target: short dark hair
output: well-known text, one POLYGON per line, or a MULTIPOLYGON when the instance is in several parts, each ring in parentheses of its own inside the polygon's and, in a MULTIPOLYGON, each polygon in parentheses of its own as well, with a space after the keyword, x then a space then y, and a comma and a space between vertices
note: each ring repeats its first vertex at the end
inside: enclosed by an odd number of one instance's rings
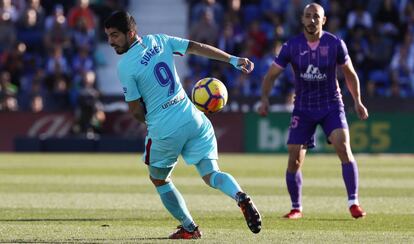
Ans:
POLYGON ((115 11, 105 20, 104 25, 105 28, 115 28, 122 32, 126 34, 127 32, 136 30, 136 23, 133 17, 128 12, 124 11, 115 11))

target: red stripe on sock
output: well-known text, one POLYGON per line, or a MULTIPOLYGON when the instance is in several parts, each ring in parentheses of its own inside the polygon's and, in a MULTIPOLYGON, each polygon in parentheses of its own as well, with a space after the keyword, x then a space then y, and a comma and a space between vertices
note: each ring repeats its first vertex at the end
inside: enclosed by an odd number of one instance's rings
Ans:
POLYGON ((150 161, 150 149, 152 144, 152 140, 149 138, 147 142, 146 149, 146 151, 145 164, 149 165, 150 161))

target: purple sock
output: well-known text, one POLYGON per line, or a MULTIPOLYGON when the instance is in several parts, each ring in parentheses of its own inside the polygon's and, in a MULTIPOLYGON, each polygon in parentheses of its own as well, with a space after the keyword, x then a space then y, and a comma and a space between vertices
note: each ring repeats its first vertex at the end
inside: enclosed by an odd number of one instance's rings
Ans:
POLYGON ((301 171, 297 171, 296 173, 291 173, 287 171, 286 172, 286 182, 288 190, 291 200, 292 204, 292 208, 297 209, 301 209, 302 205, 301 199, 302 193, 302 175, 301 171))
POLYGON ((348 200, 353 200, 358 199, 358 168, 356 162, 350 162, 348 163, 342 163, 342 173, 348 196, 348 200))

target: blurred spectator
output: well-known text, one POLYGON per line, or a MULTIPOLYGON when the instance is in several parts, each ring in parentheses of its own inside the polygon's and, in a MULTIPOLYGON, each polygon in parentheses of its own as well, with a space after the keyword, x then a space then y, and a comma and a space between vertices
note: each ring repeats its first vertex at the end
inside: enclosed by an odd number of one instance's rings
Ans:
POLYGON ((13 4, 11 0, 0 0, 0 16, 4 16, 3 15, 7 16, 6 18, 11 20, 11 21, 15 23, 17 22, 19 17, 18 12, 13 4))
POLYGON ((219 33, 219 30, 217 25, 214 21, 214 15, 211 9, 205 9, 202 13, 199 19, 193 23, 193 24, 190 28, 190 39, 194 40, 195 41, 204 43, 215 46, 217 42, 219 33))
POLYGON ((278 22, 277 17, 282 15, 286 10, 287 5, 288 7, 289 1, 287 0, 281 0, 277 1, 271 0, 262 0, 260 6, 261 11, 263 15, 264 20, 269 22, 275 24, 278 22))
POLYGON ((100 96, 99 92, 95 87, 96 76, 93 71, 89 71, 84 74, 83 81, 83 87, 79 92, 78 101, 78 105, 76 112, 76 123, 72 131, 77 134, 81 134, 85 135, 89 138, 94 138, 97 134, 101 133, 103 124, 106 118, 103 109, 103 105, 100 100, 100 96))
POLYGON ((79 84, 82 76, 82 75, 88 71, 93 71, 94 67, 94 63, 93 58, 90 54, 91 52, 89 48, 89 45, 83 45, 78 47, 78 51, 75 55, 72 60, 72 68, 74 76, 74 83, 79 84))
POLYGON ((6 94, 2 101, 0 103, 0 110, 2 111, 6 111, 11 112, 18 111, 19 109, 18 103, 16 98, 14 95, 6 94))
POLYGON ((363 3, 358 1, 355 8, 349 12, 347 19, 347 28, 351 30, 356 26, 361 26, 365 28, 365 29, 369 29, 373 26, 372 22, 372 18, 371 14, 367 11, 365 9, 363 3))
POLYGON ((69 84, 68 77, 63 75, 59 76, 58 75, 55 79, 53 90, 51 94, 51 98, 53 99, 53 105, 50 107, 54 110, 64 110, 69 109, 70 105, 69 94, 69 84))
POLYGON ((217 25, 221 25, 223 21, 223 17, 224 13, 223 8, 220 3, 217 3, 216 0, 203 0, 198 3, 194 5, 191 11, 190 15, 191 23, 196 22, 203 17, 206 11, 208 11, 212 13, 213 20, 216 26, 217 25))
POLYGON ((336 16, 332 16, 331 18, 328 18, 327 23, 327 31, 337 36, 342 39, 346 39, 347 38, 345 29, 341 28, 341 22, 340 18, 336 16))
MULTIPOLYGON (((393 53, 393 48, 392 41, 383 34, 376 31, 371 31, 369 34, 369 39, 368 56, 364 67, 368 70, 367 75, 367 81, 368 85, 371 89, 375 86, 375 94, 383 96, 387 95, 391 84, 390 79, 388 67, 393 53), (369 83, 376 83, 373 85, 369 83)), ((373 95, 372 91, 369 91, 369 95, 373 95)))
POLYGON ((84 20, 87 31, 94 31, 95 27, 95 18, 94 14, 90 8, 89 5, 89 0, 77 0, 77 5, 73 7, 69 10, 68 17, 68 23, 71 28, 76 28, 79 22, 79 19, 84 19, 82 20, 83 22, 84 20))
POLYGON ((307 0, 293 0, 288 2, 286 9, 284 13, 284 17, 286 28, 286 35, 289 36, 296 35, 302 32, 302 27, 300 20, 302 16, 304 7, 308 4, 312 2, 313 1, 307 0))
POLYGON ((235 81, 234 82, 230 91, 231 96, 237 97, 238 96, 249 96, 253 93, 251 84, 253 83, 250 76, 246 74, 242 73, 241 74, 237 76, 235 81))
POLYGON ((51 50, 48 58, 46 61, 46 72, 49 74, 68 74, 70 66, 69 66, 67 58, 63 55, 63 50, 61 46, 55 45, 53 49, 54 50, 51 50))
POLYGON ((220 49, 225 51, 229 53, 237 54, 241 51, 238 50, 241 48, 240 45, 242 40, 242 36, 236 36, 234 32, 234 28, 231 22, 226 22, 223 27, 221 35, 219 36, 217 45, 220 49))
POLYGON ((66 19, 63 6, 58 4, 59 5, 55 5, 53 12, 53 14, 46 17, 45 20, 45 30, 47 31, 53 28, 56 23, 66 27, 66 19))
POLYGON ((24 67, 21 78, 20 79, 20 86, 19 93, 27 93, 30 91, 32 83, 36 78, 37 73, 39 72, 43 73, 43 68, 42 70, 43 65, 41 57, 38 55, 29 53, 25 55, 24 62, 24 67))
POLYGON ((96 2, 91 4, 91 8, 96 15, 98 19, 97 29, 99 34, 97 34, 100 40, 106 40, 106 35, 103 28, 104 24, 104 20, 113 12, 117 10, 126 9, 128 4, 128 1, 111 0, 102 0, 104 1, 96 2))
POLYGON ((75 46, 75 48, 77 48, 81 46, 88 46, 92 47, 94 46, 95 36, 95 31, 92 29, 87 28, 86 19, 84 18, 78 18, 75 27, 74 27, 72 36, 73 38, 73 42, 75 46))
POLYGON ((12 49, 5 52, 3 69, 9 71, 11 78, 11 82, 17 86, 18 87, 20 87, 20 80, 24 71, 24 56, 26 52, 26 45, 23 43, 18 43, 14 45, 12 49))
POLYGON ((44 104, 43 97, 40 95, 36 95, 32 97, 30 107, 30 111, 35 113, 42 112, 44 109, 44 104))
POLYGON ((249 48, 248 52, 252 54, 254 56, 259 58, 263 56, 264 48, 265 46, 266 48, 267 41, 267 37, 265 32, 261 30, 260 23, 258 20, 253 20, 250 24, 248 28, 246 39, 248 39, 246 41, 251 45, 247 45, 247 48, 249 48))
POLYGON ((0 111, 17 111, 19 107, 18 108, 18 103, 16 97, 15 97, 18 91, 17 87, 11 82, 11 77, 9 72, 5 71, 4 71, 0 73, 0 111))
POLYGON ((38 17, 37 12, 33 9, 30 8, 23 11, 17 30, 18 40, 25 43, 30 51, 41 52, 43 51, 43 26, 38 17))
MULTIPOLYGON (((219 29, 214 21, 213 17, 213 13, 210 9, 206 9, 203 14, 201 18, 191 26, 189 34, 191 39, 198 42, 209 44, 209 45, 216 46, 217 44, 219 33, 219 29)), ((205 67, 207 67, 210 61, 200 56, 192 55, 188 60, 193 64, 199 64, 205 67)))
POLYGON ((31 9, 35 11, 36 13, 37 18, 39 23, 43 24, 45 20, 46 14, 43 8, 40 3, 40 0, 27 0, 27 4, 26 9, 31 9))
POLYGON ((54 9, 54 14, 46 18, 45 27, 46 31, 44 35, 44 46, 50 49, 56 46, 61 46, 65 50, 70 50, 72 46, 71 39, 71 32, 67 28, 66 19, 63 13, 63 9, 59 5, 54 9))
POLYGON ((59 100, 50 105, 50 109, 59 109, 60 105, 64 107, 60 107, 62 109, 66 108, 67 104, 66 100, 69 101, 69 95, 56 96, 56 93, 59 93, 59 89, 63 87, 67 90, 70 71, 70 67, 68 61, 64 55, 63 57, 63 52, 61 46, 55 46, 53 50, 51 51, 46 63, 46 73, 47 75, 45 81, 45 85, 48 93, 54 96, 50 96, 59 100), (66 84, 61 84, 63 79, 66 84))
POLYGON ((350 55, 355 68, 358 74, 358 76, 361 80, 361 90, 366 86, 365 82, 364 82, 367 77, 367 71, 366 66, 368 58, 369 52, 369 43, 367 39, 364 34, 365 34, 366 30, 363 26, 357 25, 359 26, 355 26, 348 36, 350 38, 347 42, 349 54, 350 55))
POLYGON ((12 48, 15 43, 16 39, 16 30, 15 26, 11 20, 10 14, 6 12, 0 14, 0 53, 11 48, 12 48))
POLYGON ((380 33, 387 36, 396 37, 398 34, 398 29, 400 25, 399 19, 399 15, 397 7, 395 1, 391 0, 383 0, 377 13, 375 17, 375 22, 377 23, 378 27, 377 27, 380 33))
POLYGON ((411 35, 407 34, 404 43, 397 48, 394 54, 391 62, 392 86, 394 95, 398 94, 400 97, 404 97, 413 96, 414 88, 414 51, 411 45, 412 39, 411 35))
POLYGON ((6 71, 2 71, 0 74, 0 96, 6 96, 7 94, 11 95, 15 95, 16 94, 18 90, 17 86, 12 83, 11 81, 11 77, 10 73, 6 71))

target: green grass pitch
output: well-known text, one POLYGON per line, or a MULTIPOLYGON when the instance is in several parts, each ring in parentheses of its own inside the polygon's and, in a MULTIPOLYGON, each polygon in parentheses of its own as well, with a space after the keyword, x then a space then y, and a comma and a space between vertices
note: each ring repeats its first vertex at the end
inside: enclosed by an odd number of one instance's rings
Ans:
MULTIPOLYGON (((182 193, 193 216, 204 234, 202 239, 193 242, 206 243, 393 243, 414 243, 414 155, 357 155, 360 172, 360 201, 368 214, 366 218, 357 220, 352 219, 347 208, 346 193, 342 179, 339 161, 335 155, 308 155, 303 170, 304 179, 303 200, 305 217, 300 220, 285 220, 280 217, 291 208, 284 180, 287 155, 221 154, 220 163, 221 169, 232 174, 240 184, 252 197, 262 214, 263 224, 261 233, 255 235, 249 231, 236 203, 220 192, 205 185, 192 166, 186 166, 181 159, 173 175, 174 183, 182 193)), ((22 242, 43 243, 170 243, 166 238, 178 223, 164 209, 154 188, 148 179, 146 167, 140 160, 140 155, 130 154, 0 154, 0 243, 22 242)))

